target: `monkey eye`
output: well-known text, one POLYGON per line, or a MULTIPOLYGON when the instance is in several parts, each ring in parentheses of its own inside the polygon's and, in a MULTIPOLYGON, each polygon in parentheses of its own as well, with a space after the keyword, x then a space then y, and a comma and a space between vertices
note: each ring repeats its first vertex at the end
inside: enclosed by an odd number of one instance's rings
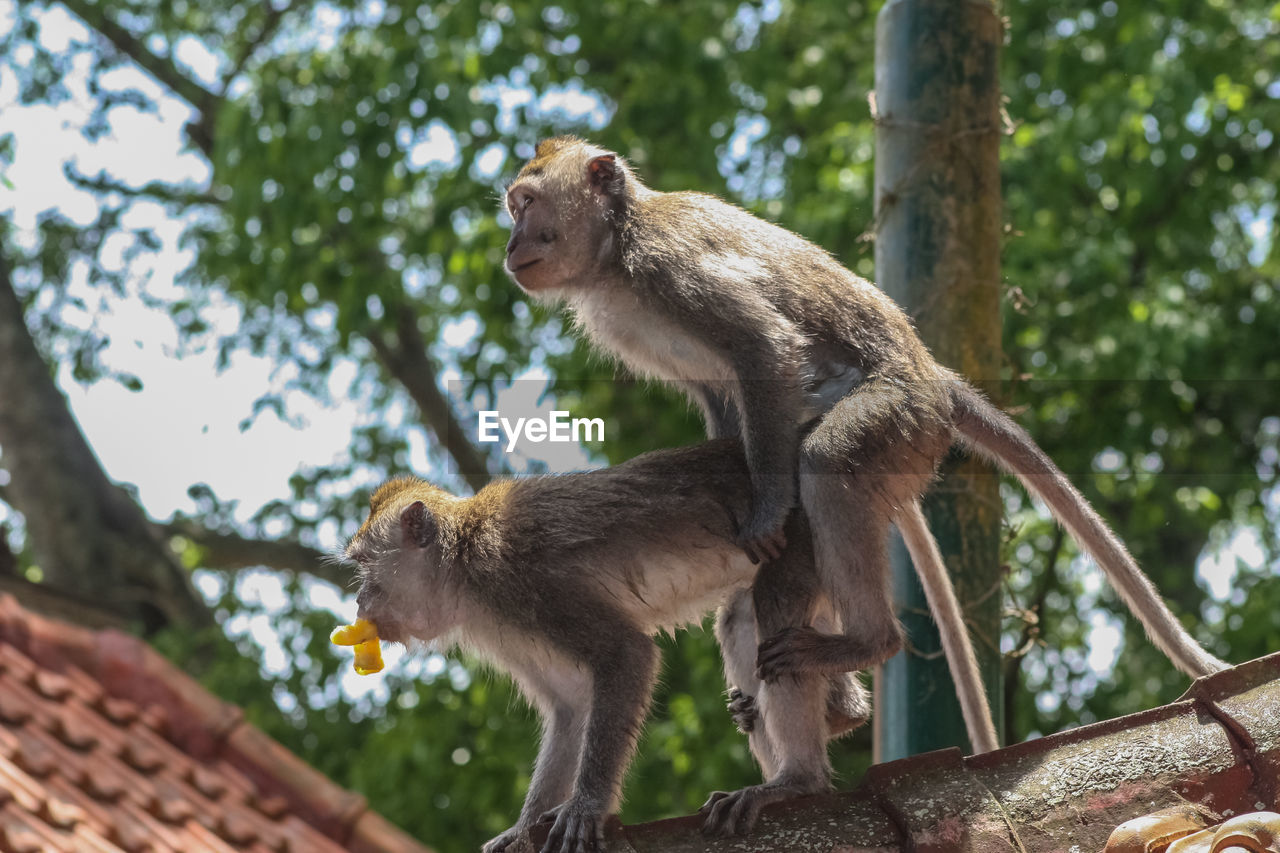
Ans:
POLYGON ((510 200, 510 206, 512 214, 515 215, 527 209, 534 202, 534 195, 527 193, 517 193, 512 196, 510 200))

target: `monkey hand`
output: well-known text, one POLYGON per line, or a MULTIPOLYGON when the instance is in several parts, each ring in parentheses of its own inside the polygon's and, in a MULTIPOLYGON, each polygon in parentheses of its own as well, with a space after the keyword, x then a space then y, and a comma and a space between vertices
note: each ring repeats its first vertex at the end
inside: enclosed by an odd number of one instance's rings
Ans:
POLYGON ((767 501, 755 501, 750 516, 745 524, 739 530, 737 543, 747 554, 753 564, 759 564, 780 557, 786 545, 786 537, 783 529, 790 507, 782 507, 767 501))
POLYGON ((553 823, 540 853, 592 853, 603 848, 605 816, 599 811, 573 798, 545 813, 539 819, 539 823, 553 823))
POLYGON ((354 668, 359 675, 375 674, 383 669, 379 638, 376 626, 368 620, 359 618, 353 624, 338 627, 331 634, 331 642, 336 645, 345 646, 353 646, 355 651, 354 668))
POLYGON ((727 708, 732 719, 739 731, 743 734, 748 734, 753 730, 758 719, 759 714, 754 697, 744 694, 738 687, 732 687, 728 694, 727 708))

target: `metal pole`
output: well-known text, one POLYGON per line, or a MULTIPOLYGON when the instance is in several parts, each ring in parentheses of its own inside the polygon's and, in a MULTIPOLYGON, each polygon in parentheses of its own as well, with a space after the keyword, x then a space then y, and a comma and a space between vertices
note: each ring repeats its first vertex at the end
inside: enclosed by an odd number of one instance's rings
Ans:
MULTIPOLYGON (((998 59, 1003 27, 992 3, 985 0, 888 0, 877 20, 875 80, 876 144, 876 269, 878 283, 911 314, 921 335, 939 361, 981 384, 994 384, 1000 367, 999 258, 1002 221, 998 153, 1000 134, 998 59)), ((910 646, 882 667, 876 677, 875 760, 885 761, 948 746, 968 747, 968 740, 936 629, 927 612, 924 596, 900 539, 892 545, 896 598, 910 646)), ((979 462, 953 457, 944 465, 945 476, 931 491, 925 509, 969 622, 989 701, 998 695, 1001 591, 998 553, 1000 508, 996 477, 979 462)), ((1004 729, 996 701, 997 728, 1004 729)))

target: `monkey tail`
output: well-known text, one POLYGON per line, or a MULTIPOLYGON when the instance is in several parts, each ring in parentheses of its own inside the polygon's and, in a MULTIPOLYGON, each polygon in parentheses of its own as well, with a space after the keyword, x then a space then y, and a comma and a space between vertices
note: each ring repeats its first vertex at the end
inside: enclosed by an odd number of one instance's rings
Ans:
POLYGON ((1122 543, 1060 469, 1041 450, 1027 432, 973 388, 957 380, 951 388, 955 428, 965 446, 1015 475, 1030 492, 1042 499, 1056 519, 1105 573, 1132 613, 1139 618, 1152 642, 1181 670, 1194 678, 1225 669, 1230 666, 1204 650, 1176 619, 1122 543))
POLYGON ((973 648, 953 586, 945 568, 937 543, 927 525, 918 500, 912 500, 898 515, 895 520, 920 579, 930 611, 934 614, 944 651, 956 690, 967 732, 975 755, 999 749, 999 741, 992 715, 982 688, 982 680, 973 648))

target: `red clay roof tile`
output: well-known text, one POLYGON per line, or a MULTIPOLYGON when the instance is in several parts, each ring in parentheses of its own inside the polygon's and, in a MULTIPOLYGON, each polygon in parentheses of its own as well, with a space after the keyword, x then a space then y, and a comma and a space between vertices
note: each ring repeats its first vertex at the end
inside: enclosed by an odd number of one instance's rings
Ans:
POLYGON ((66 843, 59 835, 29 814, 20 809, 14 808, 11 804, 0 810, 0 848, 15 853, 43 853, 48 850, 66 850, 66 843))
POLYGON ((82 787, 90 797, 103 803, 112 804, 118 802, 126 796, 129 786, 125 775, 117 771, 114 764, 103 756, 91 755, 85 761, 82 787))
POLYGON ((94 707, 101 712, 110 721, 119 725, 126 725, 138 717, 140 713, 140 709, 138 705, 128 700, 110 697, 104 694, 100 702, 94 703, 94 707))
POLYGON ((24 772, 21 768, 5 759, 0 758, 0 785, 12 798, 12 802, 28 812, 35 813, 41 811, 43 800, 43 788, 39 783, 24 772))
POLYGON ((185 674, 136 639, 112 629, 98 632, 59 623, 25 611, 11 596, 0 596, 0 851, 108 853, 424 853, 430 851, 367 809, 365 798, 337 786, 245 721, 241 710, 210 695, 185 674))
POLYGON ((0 724, 17 726, 21 726, 29 720, 32 714, 31 708, 27 705, 18 701, 8 690, 1 690, 0 695, 0 724))

